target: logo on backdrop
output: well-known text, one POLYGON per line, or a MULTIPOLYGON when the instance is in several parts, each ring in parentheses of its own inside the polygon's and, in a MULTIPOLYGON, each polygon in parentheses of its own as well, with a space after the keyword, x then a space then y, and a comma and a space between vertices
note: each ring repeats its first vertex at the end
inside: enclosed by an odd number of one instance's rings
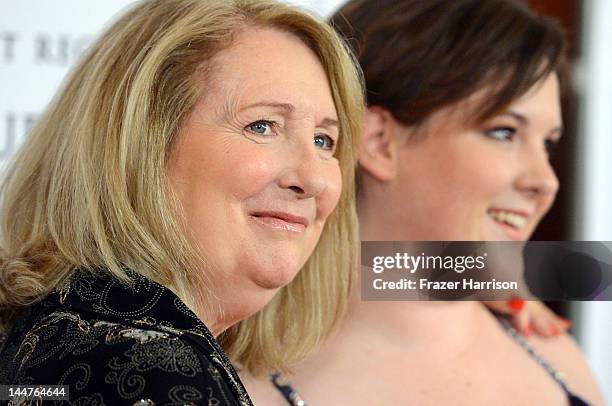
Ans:
POLYGON ((0 162, 8 159, 15 151, 23 134, 28 133, 33 126, 39 114, 28 112, 7 111, 0 118, 0 162))
MULTIPOLYGON (((0 31, 0 66, 4 66, 22 71, 32 70, 36 75, 35 69, 54 69, 58 68, 65 69, 74 64, 88 46, 92 43, 94 36, 90 34, 84 35, 46 33, 42 32, 34 33, 6 30, 8 31, 0 31)), ((13 105, 9 105, 8 110, 0 110, 0 165, 13 155, 25 134, 29 132, 37 119, 39 112, 18 110, 13 105)), ((7 70, 9 77, 11 71, 7 70)))
POLYGON ((14 31, 0 31, 0 63, 5 65, 16 63, 31 63, 39 65, 43 65, 67 67, 75 62, 83 52, 93 41, 93 36, 89 35, 76 35, 40 33, 26 36, 22 33, 14 31))

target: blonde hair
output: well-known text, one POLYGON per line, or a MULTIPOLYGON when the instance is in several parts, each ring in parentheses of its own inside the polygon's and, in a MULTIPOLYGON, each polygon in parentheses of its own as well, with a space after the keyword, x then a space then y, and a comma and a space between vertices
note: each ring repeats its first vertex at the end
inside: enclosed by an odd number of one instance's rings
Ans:
POLYGON ((312 257, 290 285, 282 289, 262 311, 227 331, 219 338, 231 356, 252 373, 281 368, 305 355, 330 332, 342 316, 353 278, 358 246, 357 222, 354 204, 354 173, 363 102, 362 80, 353 59, 333 30, 317 19, 297 9, 271 1, 247 0, 153 0, 140 2, 121 17, 98 40, 77 65, 13 159, 1 186, 0 317, 7 325, 17 310, 37 301, 63 285, 77 267, 107 273, 128 283, 125 266, 173 290, 193 310, 209 302, 204 274, 198 271, 203 260, 189 243, 181 220, 179 202, 168 186, 164 168, 175 136, 206 88, 200 80, 211 80, 211 58, 231 44, 234 34, 249 27, 268 26, 295 34, 317 54, 328 75, 339 119, 341 135, 337 153, 343 176, 343 191, 338 206, 329 219, 312 257))

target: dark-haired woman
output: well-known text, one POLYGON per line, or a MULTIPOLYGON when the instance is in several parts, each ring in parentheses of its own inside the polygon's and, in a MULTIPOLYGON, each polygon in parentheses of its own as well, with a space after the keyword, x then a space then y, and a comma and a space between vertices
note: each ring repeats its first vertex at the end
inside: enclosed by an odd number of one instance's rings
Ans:
MULTIPOLYGON (((552 204, 559 185, 548 158, 548 148, 561 138, 560 84, 564 84, 564 38, 554 23, 534 15, 520 2, 504 0, 394 0, 378 1, 354 0, 333 16, 334 24, 355 49, 364 72, 368 94, 368 109, 360 154, 360 184, 358 202, 362 240, 527 240, 552 204)), ((522 338, 514 329, 503 325, 479 302, 363 302, 356 291, 347 316, 336 336, 325 343, 317 354, 292 369, 292 374, 250 384, 256 403, 268 405, 346 405, 599 405, 603 402, 583 357, 573 340, 565 333, 552 340, 536 337, 522 338)))

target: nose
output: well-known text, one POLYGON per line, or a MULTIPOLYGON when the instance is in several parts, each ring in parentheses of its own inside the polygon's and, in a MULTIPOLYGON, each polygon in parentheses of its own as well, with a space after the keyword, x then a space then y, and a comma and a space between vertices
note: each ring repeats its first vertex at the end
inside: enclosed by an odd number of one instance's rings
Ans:
POLYGON ((559 188, 559 181, 549 161, 547 152, 542 148, 535 147, 534 149, 525 153, 525 157, 522 163, 522 168, 521 175, 518 179, 517 184, 517 188, 525 195, 532 198, 541 197, 545 197, 554 198, 559 188))
POLYGON ((278 180, 279 186, 284 189, 292 191, 299 199, 304 199, 317 196, 329 189, 337 187, 332 180, 328 161, 322 156, 321 151, 316 148, 310 135, 309 140, 292 145, 286 155, 287 159, 285 168, 278 180))

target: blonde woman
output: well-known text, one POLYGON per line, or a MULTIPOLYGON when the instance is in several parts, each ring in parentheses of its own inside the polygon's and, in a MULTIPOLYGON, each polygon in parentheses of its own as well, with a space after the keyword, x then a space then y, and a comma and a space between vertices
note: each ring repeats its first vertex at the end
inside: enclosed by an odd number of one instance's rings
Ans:
POLYGON ((280 369, 324 338, 341 316, 351 285, 350 269, 355 266, 356 239, 353 181, 356 142, 363 101, 360 77, 341 41, 329 27, 294 8, 267 1, 150 0, 135 5, 100 37, 74 70, 16 156, 2 185, 0 295, 3 337, 0 347, 0 384, 68 386, 63 398, 73 403, 120 404, 252 404, 217 339, 221 340, 235 358, 254 371, 280 369), (240 323, 273 299, 268 308, 246 324, 240 323), (291 289, 281 289, 293 280, 291 289))

